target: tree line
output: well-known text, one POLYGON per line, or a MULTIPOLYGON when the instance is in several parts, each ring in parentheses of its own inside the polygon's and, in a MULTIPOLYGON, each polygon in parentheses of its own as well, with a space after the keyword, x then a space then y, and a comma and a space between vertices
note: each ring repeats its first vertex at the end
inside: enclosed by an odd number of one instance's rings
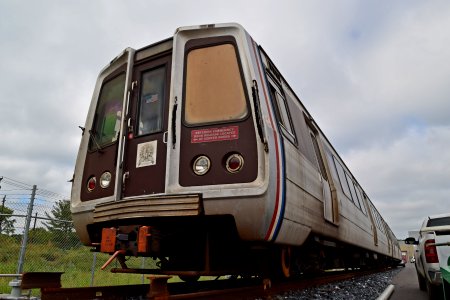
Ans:
MULTIPOLYGON (((28 235, 28 242, 38 244, 50 244, 63 249, 69 249, 77 247, 81 245, 76 234, 73 226, 69 200, 60 200, 55 202, 50 212, 45 212, 45 221, 42 222, 43 227, 36 227, 29 230, 28 235)), ((14 217, 14 210, 8 207, 3 204, 0 208, 0 235, 5 235, 14 237, 20 240, 22 238, 22 234, 16 234, 15 230, 17 221, 14 217)))

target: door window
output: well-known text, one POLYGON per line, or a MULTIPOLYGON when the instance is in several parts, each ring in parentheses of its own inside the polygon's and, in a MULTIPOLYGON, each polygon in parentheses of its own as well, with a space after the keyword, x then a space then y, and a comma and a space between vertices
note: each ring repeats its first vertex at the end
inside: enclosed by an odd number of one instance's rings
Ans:
POLYGON ((145 135, 158 132, 162 130, 163 115, 164 101, 165 97, 164 93, 165 77, 165 67, 161 67, 143 73, 141 79, 141 85, 139 103, 138 130, 138 135, 145 135))

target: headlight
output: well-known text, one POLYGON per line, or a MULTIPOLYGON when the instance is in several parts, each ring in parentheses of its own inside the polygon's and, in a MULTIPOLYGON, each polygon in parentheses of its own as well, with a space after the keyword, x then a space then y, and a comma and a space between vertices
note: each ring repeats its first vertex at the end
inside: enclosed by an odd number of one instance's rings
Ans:
POLYGON ((100 178, 100 186, 103 188, 108 188, 111 182, 111 177, 112 179, 111 173, 107 171, 102 174, 100 178))
POLYGON ((206 174, 209 170, 211 165, 210 159, 206 156, 203 156, 203 155, 196 158, 193 164, 193 169, 194 173, 198 175, 202 175, 206 174))

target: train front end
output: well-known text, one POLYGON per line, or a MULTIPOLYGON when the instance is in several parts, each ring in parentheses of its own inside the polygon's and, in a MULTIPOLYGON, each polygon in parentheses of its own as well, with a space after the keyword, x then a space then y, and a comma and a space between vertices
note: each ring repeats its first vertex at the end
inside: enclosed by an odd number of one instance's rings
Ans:
POLYGON ((255 244, 266 241, 273 224, 275 207, 270 190, 275 183, 269 180, 270 159, 267 151, 268 143, 263 120, 268 108, 259 103, 258 86, 265 86, 254 65, 258 60, 253 41, 238 24, 226 24, 179 28, 172 38, 138 50, 126 49, 100 72, 93 95, 77 159, 71 199, 71 206, 75 228, 82 242, 100 251, 118 256, 146 256, 160 259, 162 270, 201 271, 208 274, 215 270, 224 270, 239 261, 247 261, 243 254, 255 244))

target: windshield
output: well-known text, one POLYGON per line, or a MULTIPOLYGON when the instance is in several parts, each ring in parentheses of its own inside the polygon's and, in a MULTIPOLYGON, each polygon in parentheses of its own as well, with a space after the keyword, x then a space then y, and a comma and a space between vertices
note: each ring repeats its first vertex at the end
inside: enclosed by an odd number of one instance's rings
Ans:
POLYGON ((216 122, 222 122, 241 119, 247 115, 247 110, 245 94, 235 49, 232 44, 223 44, 221 45, 213 46, 191 50, 187 56, 186 81, 186 91, 185 120, 187 124, 192 125, 216 122))
POLYGON ((441 217, 443 218, 439 218, 429 219, 427 225, 429 227, 439 226, 443 226, 450 225, 450 217, 441 217))
POLYGON ((120 125, 122 113, 122 108, 125 85, 125 74, 121 74, 105 83, 102 88, 99 99, 92 134, 94 141, 91 141, 89 146, 90 150, 96 150, 97 147, 103 147, 116 141, 120 130, 120 125))

